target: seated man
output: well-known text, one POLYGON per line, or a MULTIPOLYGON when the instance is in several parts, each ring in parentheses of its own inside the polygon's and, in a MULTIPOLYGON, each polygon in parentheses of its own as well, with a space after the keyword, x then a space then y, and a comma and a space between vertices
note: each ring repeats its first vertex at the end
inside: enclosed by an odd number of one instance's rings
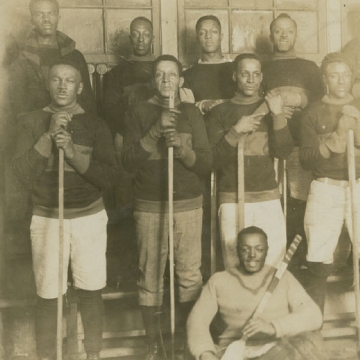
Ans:
POLYGON ((80 302, 80 311, 85 334, 84 343, 87 359, 92 360, 100 359, 99 354, 102 344, 103 303, 101 290, 106 284, 106 251, 107 239, 106 234, 107 218, 102 197, 102 189, 110 187, 118 181, 118 167, 109 129, 104 122, 92 113, 88 113, 78 104, 77 99, 83 88, 80 70, 75 64, 62 62, 52 66, 49 71, 48 89, 52 100, 50 104, 44 108, 21 116, 18 141, 13 164, 16 173, 32 192, 32 202, 31 241, 34 273, 38 298, 35 320, 37 352, 40 360, 51 360, 55 358, 56 344, 58 280, 59 223, 58 199, 59 183, 59 149, 63 150, 65 160, 64 179, 64 241, 63 294, 66 290, 68 262, 70 258, 74 282, 80 302))
POLYGON ((245 359, 254 358, 258 360, 277 359, 307 360, 312 359, 323 359, 322 342, 321 335, 317 332, 311 332, 320 328, 322 324, 322 316, 320 310, 293 276, 286 271, 274 291, 260 318, 249 320, 260 302, 275 272, 274 268, 264 265, 268 249, 266 232, 257 227, 252 226, 244 229, 238 235, 237 249, 240 265, 227 271, 217 273, 212 276, 203 290, 189 317, 187 324, 188 344, 191 352, 198 360, 220 359, 229 344, 245 335, 249 339, 245 351, 245 359), (210 333, 210 325, 217 314, 221 324, 221 332, 218 345, 215 345, 210 333))

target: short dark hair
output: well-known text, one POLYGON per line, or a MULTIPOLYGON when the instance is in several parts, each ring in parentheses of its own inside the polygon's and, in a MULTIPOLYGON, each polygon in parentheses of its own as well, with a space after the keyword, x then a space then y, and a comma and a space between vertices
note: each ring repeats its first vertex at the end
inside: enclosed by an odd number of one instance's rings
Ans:
POLYGON ((68 60, 69 59, 63 60, 64 59, 59 59, 59 60, 51 64, 51 65, 49 68, 49 73, 52 68, 56 66, 60 66, 62 65, 69 66, 75 69, 78 73, 80 77, 80 81, 82 81, 82 77, 81 70, 78 64, 74 61, 68 60))
POLYGON ((268 242, 267 241, 268 237, 266 233, 261 228, 254 226, 250 226, 243 229, 238 233, 237 240, 237 249, 239 249, 239 244, 242 239, 245 235, 258 234, 264 237, 265 240, 268 246, 268 242))
POLYGON ((261 61, 259 57, 259 56, 254 53, 243 53, 237 56, 236 57, 233 62, 233 71, 237 72, 238 65, 242 60, 249 59, 257 60, 260 64, 261 66, 261 61))
POLYGON ((180 61, 175 57, 173 55, 165 54, 163 55, 161 55, 154 60, 152 66, 152 71, 153 75, 155 75, 157 68, 158 64, 163 61, 169 61, 173 62, 177 65, 180 77, 182 74, 182 65, 180 61))
POLYGON ((321 64, 321 71, 324 76, 326 75, 327 68, 329 64, 337 62, 341 62, 347 64, 350 68, 352 72, 354 66, 353 61, 347 54, 338 52, 334 52, 326 55, 323 60, 321 64))
POLYGON ((30 0, 29 6, 29 10, 31 14, 32 12, 33 6, 36 4, 34 3, 46 1, 49 2, 53 3, 56 7, 57 8, 57 12, 59 12, 59 4, 57 0, 30 0))
POLYGON ((153 31, 153 26, 152 22, 148 18, 141 16, 139 17, 137 17, 133 19, 130 25, 130 29, 131 29, 136 21, 142 21, 147 22, 150 26, 153 31))
POLYGON ((290 19, 294 24, 296 29, 297 29, 297 25, 296 21, 292 18, 286 13, 283 13, 279 14, 275 19, 274 18, 270 24, 270 33, 271 33, 274 26, 277 20, 283 18, 290 19))
POLYGON ((196 32, 197 33, 199 29, 202 22, 207 20, 211 20, 217 23, 221 31, 221 25, 220 21, 216 16, 212 15, 205 15, 207 16, 203 16, 198 19, 195 26, 196 32))

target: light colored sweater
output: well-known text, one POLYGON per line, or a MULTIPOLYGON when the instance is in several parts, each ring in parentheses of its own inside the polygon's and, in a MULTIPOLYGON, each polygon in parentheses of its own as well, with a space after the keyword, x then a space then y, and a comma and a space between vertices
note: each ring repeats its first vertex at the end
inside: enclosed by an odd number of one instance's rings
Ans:
MULTIPOLYGON (((239 269, 232 269, 214 274, 204 288, 188 319, 187 326, 188 344, 191 352, 197 359, 206 351, 217 353, 210 332, 209 327, 216 314, 220 315, 222 329, 219 339, 219 346, 224 347, 241 338, 243 327, 259 303, 271 280, 275 270, 267 265, 260 272, 250 275, 239 269)), ((270 299, 261 317, 265 321, 271 322, 276 331, 276 338, 296 335, 300 333, 319 329, 322 324, 322 318, 321 311, 294 277, 286 271, 270 299)), ((257 335, 247 342, 259 345, 274 340, 274 338, 263 338, 257 335)))

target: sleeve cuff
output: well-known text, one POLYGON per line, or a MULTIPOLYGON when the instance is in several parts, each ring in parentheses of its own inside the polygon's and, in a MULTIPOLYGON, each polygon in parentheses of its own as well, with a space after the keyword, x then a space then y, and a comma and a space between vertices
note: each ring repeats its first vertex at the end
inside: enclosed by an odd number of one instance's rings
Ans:
POLYGON ((52 150, 52 141, 50 137, 45 134, 43 134, 34 146, 35 150, 42 156, 48 158, 50 157, 52 150))
POLYGON ((273 326, 275 330, 275 336, 276 338, 280 338, 284 336, 283 331, 282 331, 279 323, 275 320, 270 322, 273 326))
POLYGON ((240 138, 241 138, 242 134, 237 133, 234 127, 233 127, 226 133, 225 137, 226 141, 233 147, 236 147, 240 138))
POLYGON ((273 123, 273 128, 274 130, 278 130, 282 129, 287 126, 287 120, 284 113, 279 113, 281 114, 273 115, 272 113, 273 123))
POLYGON ((329 159, 331 156, 331 152, 329 148, 328 148, 324 142, 321 142, 319 146, 319 151, 322 157, 326 159, 329 159))

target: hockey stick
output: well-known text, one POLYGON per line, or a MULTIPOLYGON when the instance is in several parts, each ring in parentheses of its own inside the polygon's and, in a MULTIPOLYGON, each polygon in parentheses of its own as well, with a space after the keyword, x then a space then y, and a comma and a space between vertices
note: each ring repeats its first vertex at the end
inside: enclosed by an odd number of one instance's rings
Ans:
POLYGON ((211 174, 211 261, 210 259, 211 267, 211 275, 215 273, 216 271, 216 257, 217 251, 216 251, 217 229, 217 204, 216 175, 217 175, 215 170, 213 170, 211 174))
MULTIPOLYGON (((299 245, 302 239, 301 235, 296 235, 292 243, 286 253, 283 261, 279 265, 260 302, 251 316, 248 321, 256 317, 263 312, 267 304, 280 280, 285 272, 290 261, 295 252, 299 245)), ((241 339, 233 342, 228 346, 221 360, 243 360, 245 355, 245 348, 247 337, 243 335, 241 339)))
POLYGON ((63 291, 63 267, 64 245, 64 153, 63 149, 59 149, 59 191, 58 195, 59 207, 59 251, 58 282, 58 288, 57 311, 57 360, 62 360, 62 331, 63 291))
POLYGON ((352 230, 353 262, 354 280, 355 302, 355 311, 357 334, 357 344, 358 356, 360 353, 360 299, 359 276, 359 266, 358 245, 357 241, 359 241, 358 237, 357 210, 356 210, 358 199, 356 199, 356 167, 355 160, 354 137, 354 130, 349 130, 348 134, 347 145, 347 149, 348 171, 350 187, 350 204, 351 208, 352 230))

